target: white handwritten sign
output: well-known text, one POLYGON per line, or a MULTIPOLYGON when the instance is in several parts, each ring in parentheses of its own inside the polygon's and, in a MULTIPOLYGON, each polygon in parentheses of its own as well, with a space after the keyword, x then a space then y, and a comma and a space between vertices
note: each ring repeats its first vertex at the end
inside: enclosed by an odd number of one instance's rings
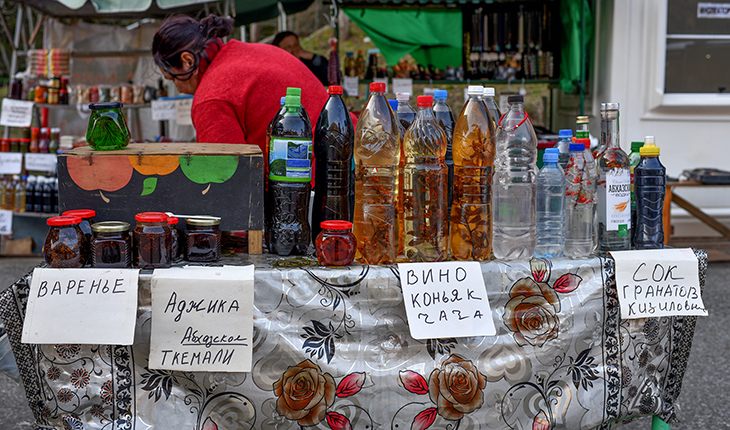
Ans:
POLYGON ((152 318, 149 366, 153 369, 195 371, 250 372, 252 364, 253 313, 253 290, 254 266, 241 267, 182 268, 155 271, 152 280, 152 318))
POLYGON ((708 316, 702 300, 700 288, 697 258, 691 249, 665 249, 663 250, 650 250, 610 252, 616 264, 616 282, 622 319, 671 316, 708 316))
POLYGON ((698 2, 697 7, 697 18, 722 19, 730 19, 730 3, 718 3, 698 2))
POLYGON ((407 263, 398 265, 405 305, 411 336, 415 339, 425 339, 482 336, 490 336, 496 334, 481 268, 478 262, 446 262, 442 263, 407 263))
POLYGON ((133 344, 136 319, 138 269, 62 269, 36 268, 33 273, 22 335, 22 342, 34 344, 56 344, 60 343, 128 345, 133 344))
POLYGON ((4 98, 2 102, 2 110, 0 114, 0 125, 12 127, 30 127, 32 118, 34 102, 4 98))
POLYGON ((407 93, 413 96, 413 80, 409 78, 392 78, 393 93, 407 93))
POLYGON ((0 175, 5 174, 20 174, 22 170, 23 157, 23 153, 0 152, 0 175))
POLYGON ((57 158, 56 154, 36 153, 25 153, 25 165, 26 169, 31 171, 54 172, 56 171, 57 162, 57 158))
POLYGON ((152 118, 154 121, 171 120, 175 120, 177 117, 176 100, 151 100, 152 118))
POLYGON ((359 95, 359 77, 351 77, 345 76, 343 79, 344 90, 348 96, 355 97, 359 95))
POLYGON ((9 210, 0 210, 0 235, 8 235, 12 234, 12 230, 13 212, 9 210))
POLYGON ((175 100, 176 114, 176 121, 178 125, 192 125, 191 112, 192 102, 193 100, 191 96, 190 98, 184 98, 175 100))

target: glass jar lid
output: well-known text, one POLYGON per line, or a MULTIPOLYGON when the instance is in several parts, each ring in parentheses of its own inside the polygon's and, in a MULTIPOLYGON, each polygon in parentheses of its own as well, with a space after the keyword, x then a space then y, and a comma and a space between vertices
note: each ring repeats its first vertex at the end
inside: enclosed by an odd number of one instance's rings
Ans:
POLYGON ((62 216, 71 216, 78 217, 82 219, 87 219, 96 217, 96 211, 91 209, 73 209, 75 210, 70 210, 63 212, 62 216))
POLYGON ((169 225, 178 225, 179 223, 179 219, 176 217, 168 217, 167 221, 169 225))
POLYGON ((143 223, 158 223, 167 222, 168 217, 165 213, 161 212, 142 212, 135 215, 135 221, 143 223))
POLYGON ((187 218, 186 221, 187 225, 194 226, 216 226, 220 225, 220 218, 216 218, 210 217, 212 218, 187 218))
POLYGON ((327 230, 352 230, 352 223, 348 221, 342 220, 328 220, 326 221, 322 221, 320 225, 321 228, 327 230))
POLYGON ((54 217, 48 218, 46 222, 48 226, 66 226, 77 225, 81 223, 81 218, 74 216, 56 216, 54 217))
POLYGON ((93 232, 98 233, 112 233, 125 232, 130 230, 130 224, 126 222, 116 221, 106 221, 92 224, 91 228, 93 232))
POLYGON ((91 110, 110 109, 117 109, 122 108, 123 104, 119 102, 102 102, 98 103, 93 103, 89 105, 89 109, 91 110))

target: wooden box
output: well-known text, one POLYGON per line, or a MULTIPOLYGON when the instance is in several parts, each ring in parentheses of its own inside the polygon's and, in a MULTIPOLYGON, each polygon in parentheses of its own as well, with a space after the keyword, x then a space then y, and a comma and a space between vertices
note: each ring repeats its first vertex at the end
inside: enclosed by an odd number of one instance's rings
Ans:
POLYGON ((222 217, 221 230, 244 230, 249 232, 249 253, 260 253, 264 227, 263 182, 263 155, 257 145, 186 143, 135 143, 120 151, 95 151, 88 147, 77 148, 58 157, 59 207, 61 211, 80 208, 94 209, 97 213, 96 221, 117 220, 126 221, 134 225, 134 214, 145 211, 159 211, 187 215, 209 215, 222 217))

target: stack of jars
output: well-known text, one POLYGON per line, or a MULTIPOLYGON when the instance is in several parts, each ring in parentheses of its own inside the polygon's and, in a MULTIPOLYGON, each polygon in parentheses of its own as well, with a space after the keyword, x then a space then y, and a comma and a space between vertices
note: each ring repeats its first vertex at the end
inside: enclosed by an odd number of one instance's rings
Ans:
POLYGON ((178 231, 179 219, 160 212, 143 212, 135 215, 136 224, 133 230, 128 222, 116 221, 93 222, 97 212, 90 209, 78 209, 64 212, 61 216, 49 218, 47 222, 50 228, 44 245, 43 252, 46 263, 52 268, 79 268, 84 267, 107 268, 125 268, 134 267, 143 269, 167 268, 183 257, 187 262, 204 263, 213 263, 220 260, 221 250, 220 218, 211 217, 187 218, 185 232, 178 231))

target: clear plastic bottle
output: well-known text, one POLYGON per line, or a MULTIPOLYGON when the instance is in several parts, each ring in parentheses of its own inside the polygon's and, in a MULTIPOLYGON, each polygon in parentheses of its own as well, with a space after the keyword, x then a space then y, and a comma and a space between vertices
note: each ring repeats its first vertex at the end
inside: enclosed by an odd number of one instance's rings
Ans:
POLYGON ((536 240, 536 180, 537 138, 524 107, 523 96, 510 96, 508 100, 510 108, 503 118, 497 133, 497 152, 493 182, 494 245, 493 245, 495 258, 502 259, 530 258, 533 254, 536 240))
POLYGON ((636 249, 659 249, 664 248, 663 210, 666 182, 666 170, 659 159, 660 150, 655 144, 654 136, 647 136, 640 150, 641 160, 635 171, 635 177, 637 204, 637 214, 636 229, 634 235, 634 241, 636 249))
POLYGON ((398 119, 406 131, 415 120, 416 116, 416 112, 410 104, 410 99, 411 95, 406 92, 400 92, 396 94, 397 103, 398 101, 396 114, 398 119))
POLYGON ((404 143, 405 162, 403 175, 404 183, 403 205, 404 209, 405 254, 409 261, 417 262, 442 261, 447 259, 448 218, 447 213, 447 192, 448 170, 445 163, 446 143, 446 135, 436 119, 432 110, 433 98, 429 96, 419 96, 417 100, 418 112, 415 120, 406 132, 404 143))
POLYGON ((570 152, 569 147, 572 141, 573 134, 571 129, 560 129, 559 132, 559 138, 557 147, 559 150, 559 165, 564 171, 567 165, 570 156, 570 152))
POLYGON ((490 119, 494 124, 495 129, 497 128, 497 124, 501 117, 501 113, 495 99, 495 95, 496 93, 494 87, 485 87, 483 94, 483 101, 486 107, 489 114, 490 119))
MULTIPOLYGON (((629 154, 630 178, 631 182, 631 222, 631 230, 635 235, 636 230, 637 208, 637 201, 635 191, 635 169, 641 159, 640 150, 644 143, 643 141, 631 141, 631 151, 629 154)), ((633 239, 634 235, 632 235, 632 248, 633 246, 633 239)))
POLYGON ((26 206, 25 193, 26 181, 27 177, 24 176, 17 182, 15 187, 14 208, 15 213, 21 213, 25 212, 26 206))
POLYGON ((565 173, 564 230, 565 234, 564 241, 564 255, 573 258, 584 258, 594 253, 596 248, 595 231, 595 206, 596 172, 590 149, 590 139, 582 139, 570 145, 570 156, 565 173))
POLYGON ((557 148, 547 148, 543 157, 543 166, 540 170, 537 177, 537 199, 536 203, 537 217, 537 234, 535 252, 535 257, 554 258, 562 254, 564 238, 563 215, 565 183, 564 173, 558 163, 559 157, 559 152, 557 148))
POLYGON ((598 189, 598 233, 599 251, 604 252, 627 250, 631 248, 630 172, 628 155, 620 148, 619 133, 619 103, 602 103, 601 109, 602 125, 601 136, 602 140, 601 146, 605 148, 597 160, 599 174, 598 189))
POLYGON ((450 217, 449 250, 451 258, 458 260, 475 260, 482 261, 490 259, 492 254, 492 238, 491 189, 495 154, 495 130, 481 97, 484 89, 480 86, 468 86, 468 99, 456 121, 453 138, 454 180, 454 189, 450 217))
POLYGON ((7 183, 6 183, 4 191, 5 199, 4 209, 13 211, 15 208, 15 192, 16 186, 19 181, 18 176, 13 176, 12 179, 8 179, 7 183))
POLYGON ((355 206, 353 231, 357 240, 356 261, 368 264, 387 264, 396 262, 398 248, 396 209, 399 203, 399 195, 398 172, 401 156, 398 121, 385 96, 385 83, 373 81, 370 85, 370 97, 358 120, 355 135, 355 206))
POLYGON ((434 115, 437 121, 443 129, 445 133, 447 141, 447 146, 446 150, 445 161, 448 171, 448 202, 450 210, 452 200, 453 182, 453 133, 455 121, 453 113, 447 102, 448 93, 446 90, 438 89, 434 91, 434 104, 433 109, 434 115))

